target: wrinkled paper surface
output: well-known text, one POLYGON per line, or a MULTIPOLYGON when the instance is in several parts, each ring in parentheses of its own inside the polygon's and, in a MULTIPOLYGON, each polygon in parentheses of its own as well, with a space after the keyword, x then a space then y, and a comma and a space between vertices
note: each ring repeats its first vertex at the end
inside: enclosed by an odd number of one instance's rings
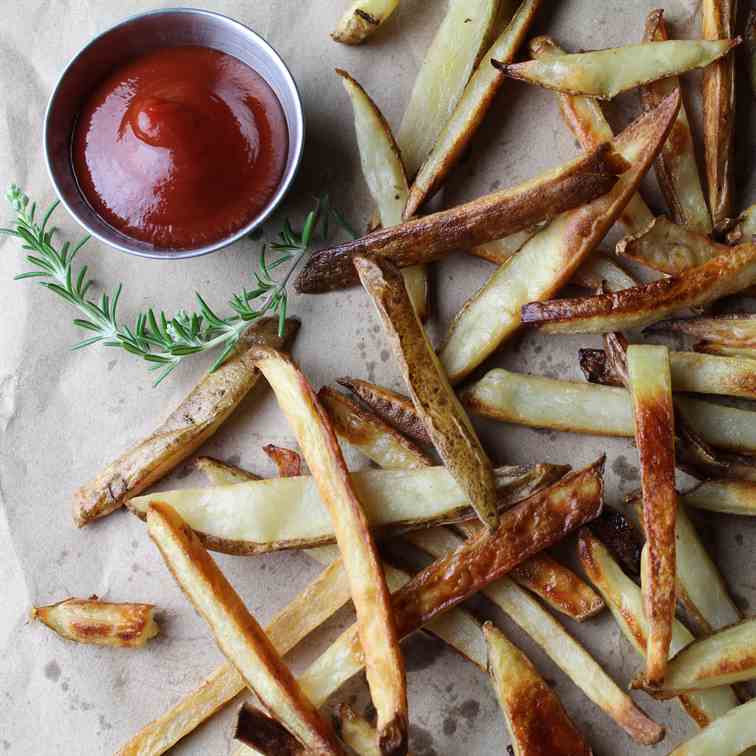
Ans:
MULTIPOLYGON (((222 660, 206 628, 181 595, 137 518, 121 511, 78 531, 70 516, 71 493, 129 445, 149 433, 197 381, 208 362, 194 359, 156 390, 143 363, 122 352, 99 347, 73 352, 67 348, 78 339, 70 306, 32 283, 11 281, 26 268, 16 240, 0 237, 0 591, 0 754, 108 754, 200 682, 222 660), (93 593, 113 601, 151 601, 160 607, 161 636, 141 651, 108 649, 69 643, 27 619, 30 606, 93 593)), ((348 99, 332 69, 343 66, 365 86, 397 129, 416 72, 447 3, 408 0, 369 45, 354 49, 333 43, 328 36, 346 2, 218 1, 200 5, 231 15, 264 35, 285 57, 303 92, 309 135, 301 173, 281 212, 265 228, 272 239, 285 213, 299 221, 314 195, 327 191, 353 224, 364 227, 371 210, 360 173, 348 99)), ((3 0, 0 30, 0 182, 17 182, 44 205, 53 198, 41 156, 42 121, 47 98, 64 65, 92 36, 132 13, 172 3, 129 0, 120 3, 79 0, 3 0)), ((405 643, 410 690, 412 751, 418 756, 503 753, 509 737, 485 675, 436 642, 419 634, 405 643)), ((576 155, 576 144, 559 118, 553 93, 508 81, 445 194, 451 204, 523 180, 576 155)), ((195 290, 222 311, 229 296, 251 282, 260 243, 249 240, 195 261, 159 262, 137 259, 91 242, 80 255, 101 287, 125 283, 120 312, 130 323, 139 309, 192 307, 195 290)), ((294 352, 315 387, 347 374, 403 388, 377 317, 360 289, 327 295, 292 297, 290 311, 304 322, 294 352)), ((479 422, 482 438, 496 463, 559 462, 581 466, 606 451, 610 504, 639 485, 637 454, 630 441, 593 438, 479 422)), ((574 0, 543 4, 536 31, 549 33, 570 50, 608 47, 640 41, 646 12, 658 2, 574 0)), ((264 623, 321 569, 302 554, 282 553, 253 558, 217 557, 254 614, 264 623)), ((269 476, 274 471, 260 449, 266 443, 293 445, 293 437, 267 390, 253 396, 201 451, 269 476)), ((489 605, 476 601, 475 610, 494 618, 528 653, 599 754, 632 754, 641 750, 583 695, 535 645, 489 605)), ((741 607, 748 612, 756 598, 755 562, 756 524, 751 520, 712 516, 696 518, 741 607)), ((525 337, 516 338, 488 364, 578 380, 577 348, 599 344, 593 337, 525 337)), ((489 263, 459 255, 433 267, 434 315, 430 330, 437 340, 454 313, 492 270, 489 263)), ((564 620, 624 688, 638 670, 640 662, 607 613, 583 626, 564 620)), ((224 754, 230 749, 234 704, 176 747, 175 754, 224 754)), ((754 202, 753 160, 756 146, 743 129, 754 120, 753 101, 741 84, 738 170, 740 207, 754 202)), ((641 706, 669 728, 665 742, 643 753, 664 754, 695 729, 676 702, 658 703, 634 692, 641 706)), ((298 670, 353 618, 345 609, 289 658, 298 670)), ((697 1, 668 0, 666 11, 674 33, 686 37, 698 35, 697 1)), ((618 129, 638 112, 637 94, 629 93, 607 107, 609 118, 618 129)), ((365 709, 368 699, 362 676, 333 697, 365 709)), ((160 486, 184 486, 199 481, 186 464, 160 486)), ((700 75, 685 76, 689 105, 698 117, 700 75)), ((643 189, 655 212, 664 210, 652 175, 643 189)), ((61 209, 56 222, 69 238, 79 232, 61 209)), ((573 544, 559 551, 573 561, 573 544)), ((3 203, 0 219, 11 219, 3 203)))

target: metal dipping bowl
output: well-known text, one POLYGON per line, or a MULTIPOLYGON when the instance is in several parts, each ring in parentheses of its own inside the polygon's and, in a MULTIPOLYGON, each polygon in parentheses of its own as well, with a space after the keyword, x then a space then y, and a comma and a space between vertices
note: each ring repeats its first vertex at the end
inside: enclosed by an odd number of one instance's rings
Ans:
POLYGON ((146 12, 125 20, 94 38, 76 55, 63 72, 49 100, 44 123, 44 152, 50 178, 61 201, 74 218, 95 238, 124 252, 154 259, 176 259, 200 256, 220 249, 242 238, 265 221, 286 194, 298 169, 304 142, 304 120, 301 100, 295 81, 282 59, 268 43, 249 28, 223 15, 199 9, 178 8, 146 12), (234 233, 211 244, 195 248, 158 248, 149 243, 130 238, 109 225, 90 207, 78 187, 71 158, 72 137, 78 114, 96 85, 116 67, 153 50, 177 46, 204 46, 230 54, 250 66, 263 77, 278 97, 286 119, 289 140, 287 160, 279 186, 265 208, 245 226, 234 233))

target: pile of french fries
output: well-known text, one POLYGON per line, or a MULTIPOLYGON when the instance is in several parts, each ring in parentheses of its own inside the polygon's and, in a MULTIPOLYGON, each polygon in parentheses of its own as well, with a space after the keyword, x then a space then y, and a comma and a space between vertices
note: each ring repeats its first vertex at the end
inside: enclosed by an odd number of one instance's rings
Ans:
MULTIPOLYGON (((460 604, 478 592, 512 619, 605 715, 642 747, 662 741, 665 727, 649 718, 554 615, 585 623, 607 608, 643 663, 631 685, 657 698, 676 698, 701 731, 671 753, 687 755, 756 753, 756 707, 739 684, 756 678, 756 619, 743 619, 687 510, 756 516, 756 411, 691 396, 701 394, 756 400, 756 315, 707 312, 714 302, 756 287, 756 205, 737 215, 733 170, 737 22, 735 0, 702 0, 701 39, 671 40, 661 9, 650 12, 639 45, 570 54, 546 36, 530 38, 541 0, 525 0, 509 15, 497 0, 449 0, 448 10, 421 66, 396 140, 376 103, 350 74, 337 70, 351 103, 363 175, 375 205, 370 234, 312 254, 296 283, 299 291, 316 294, 360 283, 381 321, 409 396, 352 376, 316 391, 287 351, 299 326, 290 318, 282 338, 271 320, 254 324, 221 370, 204 378, 153 435, 119 457, 74 496, 74 520, 80 527, 123 506, 143 520, 170 573, 205 622, 227 662, 119 749, 119 756, 158 756, 243 693, 255 695, 238 710, 236 754, 407 754, 410 747, 406 676, 400 641, 418 629, 432 634, 490 675, 517 756, 592 754, 591 745, 529 659, 491 622, 483 624, 460 604), (555 91, 562 117, 585 151, 576 159, 525 182, 457 207, 421 214, 466 150, 492 102, 509 77, 555 91), (604 505, 603 458, 582 469, 542 463, 493 467, 468 413, 526 426, 635 439, 642 486, 618 509, 604 505), (195 459, 208 487, 143 493, 196 451, 221 426, 255 385, 271 386, 300 450, 266 446, 280 476, 268 480, 206 456, 195 459), (263 629, 210 556, 212 552, 249 556, 280 549, 302 549, 325 569, 263 629), (454 389, 525 325, 549 333, 604 334, 604 349, 580 349, 584 383, 493 369, 458 391, 454 389), (460 250, 491 261, 498 268, 456 315, 438 352, 427 335, 428 293, 425 265, 460 250), (282 657, 350 601, 357 620, 300 675, 294 676, 282 657), (703 68, 705 187, 701 179, 678 76, 703 68), (333 723, 320 708, 363 668, 376 714, 375 724, 340 704, 333 723), (599 102, 638 88, 642 112, 630 126, 614 136, 599 102), (376 543, 389 539, 410 544, 433 560, 416 575, 383 561, 376 543), (672 351, 665 345, 629 342, 620 332, 640 328, 652 336, 675 333, 696 339, 693 351, 672 351), (653 164, 670 215, 655 215, 637 191, 653 164), (549 553, 550 547, 573 536, 585 580, 549 553), (612 253, 598 247, 616 221, 627 233, 612 253), (374 468, 349 471, 342 450, 357 449, 374 468), (568 283, 592 291, 588 297, 553 299, 568 283), (677 468, 699 479, 695 488, 677 492, 677 468), (528 39, 531 59, 517 62, 528 39)), ((117 646, 142 647, 158 630, 150 604, 106 604, 92 597, 34 609, 34 615, 67 639, 117 646)), ((332 36, 338 43, 361 44, 388 21, 399 0, 359 0, 350 6, 332 36)), ((756 95, 756 11, 751 11, 743 35, 756 95)))

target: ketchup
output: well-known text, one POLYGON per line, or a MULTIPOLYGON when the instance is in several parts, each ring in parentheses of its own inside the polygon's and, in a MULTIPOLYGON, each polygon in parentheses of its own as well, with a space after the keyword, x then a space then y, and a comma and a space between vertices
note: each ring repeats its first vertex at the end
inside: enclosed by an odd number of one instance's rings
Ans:
POLYGON ((264 208, 280 183, 288 148, 288 132, 283 111, 275 93, 259 74, 235 57, 206 47, 175 47, 151 52, 117 69, 96 88, 81 111, 73 137, 72 158, 80 189, 94 210, 121 233, 160 248, 189 248, 214 243, 246 225, 264 208))

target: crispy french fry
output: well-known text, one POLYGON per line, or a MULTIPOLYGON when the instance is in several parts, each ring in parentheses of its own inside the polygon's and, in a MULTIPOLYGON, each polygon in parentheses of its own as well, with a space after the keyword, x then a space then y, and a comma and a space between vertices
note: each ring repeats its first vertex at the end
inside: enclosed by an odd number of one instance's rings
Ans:
POLYGON ((352 484, 339 446, 328 418, 304 375, 292 360, 282 353, 268 348, 257 348, 246 355, 271 384, 280 406, 297 438, 321 499, 330 516, 336 538, 349 581, 360 633, 365 642, 367 680, 377 710, 381 749, 386 754, 404 754, 407 748, 407 703, 404 667, 384 574, 360 499, 352 484))
MULTIPOLYGON (((746 241, 752 241, 756 235, 756 204, 749 206, 736 220, 734 224, 729 230, 727 236, 728 243, 733 244, 737 244, 746 241)), ((756 10, 752 12, 752 22, 756 27, 756 10)))
POLYGON ((633 401, 635 425, 635 437, 640 459, 644 526, 649 554, 648 582, 642 585, 644 603, 649 625, 646 659, 646 678, 650 685, 659 685, 663 680, 670 646, 676 599, 675 525, 677 506, 675 482, 674 418, 671 375, 669 364, 669 351, 665 346, 631 345, 627 350, 628 387, 633 401))
MULTIPOLYGON (((389 125, 378 107, 361 86, 345 71, 336 69, 352 102, 355 127, 363 174, 378 212, 382 227, 387 228, 401 223, 409 190, 401 155, 389 125)), ((404 269, 403 274, 411 300, 421 319, 425 317, 427 296, 427 277, 422 267, 412 267, 404 269)))
POLYGON ((756 481, 756 456, 716 449, 709 444, 696 432, 689 425, 682 416, 678 415, 676 419, 677 434, 678 466, 689 474, 701 480, 716 478, 725 478, 756 481))
POLYGON ((432 465, 432 461, 421 449, 375 415, 365 410, 343 394, 329 387, 322 387, 318 394, 319 399, 328 412, 336 433, 339 438, 348 442, 381 467, 385 469, 415 469, 432 465))
MULTIPOLYGON (((695 156, 693 138, 685 107, 682 103, 669 137, 656 161, 655 169, 658 182, 675 223, 686 226, 703 234, 709 234, 712 230, 711 218, 704 196, 695 156)), ((657 106, 662 99, 680 86, 678 77, 670 77, 642 86, 640 90, 641 103, 646 110, 657 106)), ((643 42, 666 41, 669 37, 662 9, 651 10, 647 17, 643 42)))
POLYGON ((688 506, 715 512, 731 514, 752 516, 756 515, 756 482, 740 480, 712 480, 704 482, 681 496, 681 500, 688 506))
MULTIPOLYGON (((530 636, 588 698, 606 713, 636 741, 647 744, 658 742, 663 736, 664 730, 640 711, 626 693, 622 691, 590 655, 537 600, 506 576, 484 588, 481 593, 502 610, 530 636)), ((459 538, 443 528, 419 531, 408 536, 408 540, 438 559, 459 547, 459 538)))
MULTIPOLYGON (((601 143, 612 139, 614 134, 604 115, 600 103, 594 98, 557 92, 562 118, 584 150, 593 149, 601 143)), ((653 215, 640 194, 636 193, 632 197, 618 218, 629 234, 637 234, 647 228, 653 219, 653 215)), ((543 61, 552 61, 566 54, 549 36, 540 36, 531 40, 529 44, 530 52, 535 59, 543 61)))
MULTIPOLYGON (((533 427, 599 435, 633 437, 634 429, 631 400, 623 388, 567 381, 515 373, 495 368, 462 392, 461 397, 464 405, 477 414, 506 422, 533 427)), ((712 446, 743 452, 756 452, 756 413, 678 395, 675 401, 676 407, 694 429, 712 446)))
MULTIPOLYGON (((587 575, 605 599, 619 628, 641 657, 645 657, 649 631, 641 591, 635 583, 625 575, 602 543, 586 528, 581 531, 578 539, 580 560, 587 575)), ((688 714, 700 727, 704 727, 738 705, 738 700, 732 688, 724 686, 707 691, 691 692, 680 696, 680 703, 688 714)), ((676 619, 672 628, 671 653, 675 653, 693 641, 693 635, 676 619)))
MULTIPOLYGON (((160 500, 175 508, 210 550, 242 555, 292 548, 305 548, 333 543, 336 539, 334 526, 323 506, 316 480, 311 475, 240 483, 200 489, 182 489, 134 498, 129 503, 130 510, 144 519, 152 501, 160 500)), ((371 529, 382 534, 395 534, 433 525, 455 522, 475 517, 464 491, 444 467, 436 466, 412 470, 365 470, 349 474, 351 483, 361 503, 371 529)), ((495 474, 497 505, 504 510, 539 486, 565 472, 565 467, 552 465, 497 467, 495 474)))
POLYGON ((460 99, 496 20, 498 4, 495 0, 450 0, 446 14, 426 54, 416 79, 397 137, 409 179, 413 178, 428 155, 460 99))
POLYGON ((756 244, 742 244, 715 258, 680 275, 618 292, 606 293, 584 298, 529 303, 522 307, 522 323, 537 326, 547 333, 603 333, 647 326, 665 319, 678 310, 705 305, 725 296, 731 295, 756 284, 756 244))
POLYGON ((740 42, 740 38, 714 41, 688 40, 675 40, 660 42, 652 42, 562 56, 558 61, 533 60, 521 63, 506 64, 493 60, 493 64, 506 75, 532 84, 570 94, 594 97, 604 100, 609 100, 624 91, 697 68, 706 66, 725 55, 740 42))
POLYGON ((266 344, 283 347, 296 335, 300 324, 297 320, 287 319, 284 339, 278 337, 278 318, 264 318, 248 329, 242 338, 236 353, 218 371, 206 375, 152 435, 130 449, 109 465, 93 480, 80 488, 74 494, 73 515, 76 525, 80 527, 123 506, 126 502, 169 473, 211 436, 230 415, 259 379, 259 373, 245 364, 241 355, 254 345, 266 344))
POLYGON ((756 315, 747 314, 726 315, 676 319, 659 322, 648 328, 647 332, 670 332, 681 333, 723 345, 738 347, 756 348, 756 315))
POLYGON ((496 271, 477 294, 468 301, 452 323, 440 357, 452 383, 463 379, 501 345, 521 324, 521 309, 526 302, 551 296, 566 284, 604 236, 635 193, 641 179, 655 158, 665 139, 679 106, 679 95, 673 95, 655 110, 642 116, 615 138, 612 144, 632 166, 621 178, 611 192, 583 207, 561 214, 524 246, 511 260, 496 271))
POLYGON ((234 736, 251 749, 253 753, 263 756, 305 756, 313 751, 308 751, 280 722, 245 702, 239 711, 234 736))
POLYGON ((748 58, 748 67, 751 83, 751 87, 755 98, 756 96, 756 9, 752 8, 749 12, 746 24, 746 28, 744 36, 746 43, 748 58))
POLYGON ((695 640, 680 650, 669 661, 666 677, 660 685, 651 687, 639 680, 633 682, 634 687, 642 687, 657 698, 668 698, 693 690, 706 690, 756 678, 756 618, 749 618, 704 637, 695 640))
POLYGON ((647 227, 636 234, 631 234, 620 241, 616 247, 616 252, 645 266, 669 275, 677 275, 703 264, 729 251, 727 246, 713 241, 706 236, 690 229, 675 224, 663 216, 659 216, 647 227))
POLYGON ((321 293, 354 284, 358 281, 352 262, 357 255, 386 257, 401 268, 439 259, 453 251, 472 247, 530 227, 565 210, 578 207, 607 193, 617 184, 617 174, 626 170, 627 162, 618 156, 609 145, 604 144, 587 154, 512 188, 501 190, 456 207, 406 221, 400 225, 376 231, 361 238, 318 251, 309 258, 296 282, 297 290, 304 293, 321 293))
POLYGON ((351 4, 340 20, 336 28, 330 35, 335 41, 350 45, 359 45, 366 41, 391 15, 398 5, 399 0, 358 0, 351 4))
POLYGON ((345 743, 359 756, 381 756, 376 746, 376 733, 373 727, 364 719, 358 715, 349 705, 342 704, 337 708, 338 728, 341 736, 345 743))
MULTIPOLYGON (((417 575, 391 598, 399 635, 405 636, 506 573, 519 563, 563 537, 568 532, 595 517, 601 510, 603 459, 586 468, 569 474, 549 488, 538 492, 503 514, 496 532, 483 531, 479 537, 463 544, 457 551, 435 562, 417 575)), ((313 702, 322 702, 365 664, 356 626, 352 626, 299 677, 301 685, 313 702)))
POLYGON ((695 344, 694 347, 695 351, 702 353, 728 357, 740 358, 748 360, 752 360, 756 359, 756 344, 752 347, 730 347, 718 343, 702 341, 695 344))
POLYGON ((130 603, 113 603, 101 601, 95 597, 87 599, 70 597, 62 601, 46 606, 34 607, 31 612, 32 619, 38 619, 62 637, 82 643, 129 648, 141 648, 160 631, 154 619, 155 606, 150 604, 130 603))
POLYGON ((512 738, 515 756, 528 756, 548 753, 552 756, 591 756, 592 750, 571 721, 555 693, 541 677, 529 659, 489 621, 482 626, 488 649, 488 667, 495 693, 505 717, 512 738))
POLYGON ((301 743, 316 753, 329 754, 344 754, 343 750, 328 724, 318 713, 316 708, 306 697, 265 633, 256 622, 230 584, 194 534, 169 505, 156 504, 150 507, 147 520, 149 533, 174 577, 197 611, 208 624, 221 650, 270 712, 274 714, 301 743))
POLYGON ((349 390, 372 410, 377 415, 403 434, 422 444, 432 444, 431 440, 420 418, 417 414, 411 400, 407 397, 391 390, 360 379, 345 377, 336 381, 341 385, 349 390))
POLYGON ((263 446, 263 450, 266 454, 275 464, 280 478, 285 478, 298 477, 306 474, 305 466, 302 459, 301 455, 296 451, 271 444, 263 446))
POLYGON ((509 23, 481 58, 462 95, 427 156, 420 167, 410 192, 405 213, 406 217, 413 216, 426 199, 433 196, 467 148, 504 80, 503 76, 489 63, 492 57, 509 63, 513 59, 529 30, 540 4, 541 0, 523 0, 509 23))
POLYGON ((470 504, 484 523, 491 529, 496 527, 498 520, 495 483, 492 466, 479 441, 472 425, 449 383, 419 319, 413 309, 398 269, 389 263, 359 256, 353 260, 363 286, 370 296, 380 316, 416 409, 435 447, 447 468, 464 492, 470 504))
MULTIPOLYGON (((703 131, 709 206, 714 227, 719 229, 733 213, 733 176, 735 109, 735 55, 731 53, 725 57, 710 63, 704 70, 703 83, 703 131)), ((728 37, 732 37, 736 20, 737 0, 704 0, 701 7, 702 25, 702 35, 705 40, 716 40, 721 45, 726 43, 728 37)))
POLYGON ((735 756, 746 753, 751 754, 753 749, 756 745, 756 700, 752 700, 733 709, 709 725, 699 733, 673 750, 668 756, 735 756))

